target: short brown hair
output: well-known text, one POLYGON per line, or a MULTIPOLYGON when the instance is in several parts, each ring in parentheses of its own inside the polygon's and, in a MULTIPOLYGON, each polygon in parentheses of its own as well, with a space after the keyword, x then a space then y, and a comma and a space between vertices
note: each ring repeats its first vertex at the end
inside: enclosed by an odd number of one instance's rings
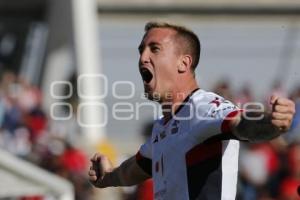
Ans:
POLYGON ((194 71, 199 62, 200 56, 201 46, 200 41, 197 35, 192 31, 183 26, 175 25, 170 23, 164 22, 149 22, 145 25, 145 29, 144 29, 146 33, 150 30, 154 28, 166 28, 174 30, 178 33, 176 35, 177 39, 178 39, 182 41, 181 48, 184 44, 183 52, 186 53, 190 54, 192 57, 192 64, 191 66, 194 71))

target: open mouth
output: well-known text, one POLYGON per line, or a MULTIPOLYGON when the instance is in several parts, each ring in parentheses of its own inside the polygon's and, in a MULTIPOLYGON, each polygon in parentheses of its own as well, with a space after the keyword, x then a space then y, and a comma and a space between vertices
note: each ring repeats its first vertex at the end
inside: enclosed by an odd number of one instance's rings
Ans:
POLYGON ((151 72, 146 68, 142 68, 141 70, 141 74, 142 78, 146 83, 150 83, 151 79, 152 81, 153 76, 151 72))

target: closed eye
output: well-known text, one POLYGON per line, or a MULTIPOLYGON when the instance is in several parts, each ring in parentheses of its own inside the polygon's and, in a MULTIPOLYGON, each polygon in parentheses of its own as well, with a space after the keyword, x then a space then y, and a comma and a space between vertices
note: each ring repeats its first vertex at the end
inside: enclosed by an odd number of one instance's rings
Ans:
POLYGON ((160 48, 156 45, 154 45, 150 47, 151 51, 151 52, 155 53, 160 51, 160 48))
POLYGON ((156 42, 153 42, 149 43, 149 45, 145 45, 144 43, 141 43, 138 48, 139 54, 141 55, 147 46, 148 46, 151 52, 156 53, 160 51, 161 50, 161 46, 157 43, 156 42))

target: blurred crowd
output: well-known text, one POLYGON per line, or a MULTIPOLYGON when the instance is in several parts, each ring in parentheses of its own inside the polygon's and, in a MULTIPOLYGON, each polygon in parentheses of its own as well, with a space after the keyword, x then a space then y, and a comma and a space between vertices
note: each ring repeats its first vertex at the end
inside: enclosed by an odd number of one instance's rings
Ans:
MULTIPOLYGON (((69 128, 66 128, 64 124, 57 123, 50 119, 42 108, 42 95, 40 90, 23 79, 10 72, 6 72, 2 74, 0 81, 0 148, 4 149, 23 159, 27 160, 51 172, 67 179, 73 183, 75 191, 76 200, 88 200, 92 194, 92 188, 87 180, 86 175, 88 164, 88 158, 81 149, 76 147, 68 137, 68 131, 75 131, 69 128)), ((26 196, 18 198, 22 200, 31 200, 56 199, 53 197, 31 196, 26 196)))
MULTIPOLYGON (((93 190, 86 177, 88 164, 88 159, 84 152, 74 144, 70 138, 70 132, 80 131, 81 130, 66 128, 65 124, 61 124, 50 119, 42 108, 42 96, 40 90, 23 79, 10 72, 2 73, 0 81, 0 147, 51 172, 70 180, 74 184, 77 200, 85 199, 91 199, 93 195, 93 190)), ((265 108, 269 109, 268 100, 270 95, 276 93, 282 96, 289 96, 296 104, 296 114, 290 131, 283 136, 266 143, 259 143, 255 144, 251 143, 241 142, 240 162, 237 200, 293 200, 300 199, 298 194, 300 183, 300 133, 300 90, 300 86, 292 88, 291 92, 282 89, 280 82, 275 82, 269 94, 264 97, 265 104, 265 108)), ((248 102, 256 102, 250 87, 246 84, 240 91, 234 92, 228 81, 222 81, 217 83, 213 91, 241 106, 248 102)), ((152 193, 152 184, 150 180, 135 188, 124 192, 123 199, 129 200, 138 199, 148 200, 153 198, 152 193)), ((21 197, 22 200, 38 200, 45 199, 44 197, 35 196, 31 197, 21 197)), ((151 127, 146 127, 145 133, 151 132, 151 127)))
POLYGON ((272 94, 288 97, 294 101, 296 105, 296 113, 289 132, 269 142, 263 143, 251 143, 241 142, 241 148, 239 160, 239 169, 238 192, 237 200, 299 200, 300 196, 298 190, 300 194, 300 108, 300 85, 295 87, 290 91, 285 91, 279 81, 275 81, 268 94, 260 100, 255 99, 249 85, 244 86, 237 92, 233 92, 228 81, 222 81, 216 84, 214 91, 224 97, 231 100, 241 107, 249 102, 263 102, 265 110, 266 112, 270 109, 269 99, 272 94))

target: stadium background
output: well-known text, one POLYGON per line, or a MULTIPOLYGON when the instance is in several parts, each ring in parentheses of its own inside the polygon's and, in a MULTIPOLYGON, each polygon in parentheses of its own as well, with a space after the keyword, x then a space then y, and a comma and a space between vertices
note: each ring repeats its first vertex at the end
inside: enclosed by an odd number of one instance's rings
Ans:
MULTIPOLYGON (((300 185, 299 139, 300 57, 300 2, 268 0, 247 2, 234 0, 224 1, 174 1, 101 0, 97 1, 75 0, 50 0, 46 1, 32 0, 25 1, 9 0, 0 0, 0 73, 1 77, 0 104, 0 143, 1 147, 0 162, 0 171, 4 180, 0 185, 0 199, 74 199, 92 199, 97 197, 103 199, 137 199, 136 188, 112 189, 101 191, 92 189, 86 179, 88 159, 95 151, 100 150, 108 153, 116 163, 135 153, 147 134, 153 117, 152 106, 137 106, 147 102, 141 96, 143 92, 142 83, 137 68, 138 53, 137 47, 142 37, 144 24, 150 20, 165 20, 182 24, 194 30, 199 36, 202 43, 201 59, 196 73, 201 87, 207 90, 213 90, 237 103, 245 104, 250 101, 266 102, 270 94, 274 92, 293 98, 297 104, 297 111, 291 132, 281 138, 268 143, 255 145, 243 144, 240 159, 240 176, 238 188, 238 199, 298 199, 295 189, 300 185), (94 79, 84 84, 82 91, 92 88, 89 94, 99 95, 107 92, 104 98, 94 99, 78 98, 78 76, 87 73, 103 73, 107 78, 107 83, 94 79), (120 109, 129 109, 128 104, 133 105, 133 120, 116 120, 112 111, 118 103, 123 103, 120 109), (78 110, 79 105, 97 101, 107 106, 107 115, 100 106, 85 109, 81 116, 78 110), (78 124, 78 116, 87 123, 100 123, 108 121, 104 127, 83 127, 78 124), (132 96, 126 99, 115 98, 114 92, 121 96, 132 96), (70 182, 51 176, 54 174, 63 177, 70 182), (41 167, 52 173, 45 173, 35 166, 41 167), (29 166, 24 160, 34 164, 29 166), (72 88, 67 84, 71 82, 72 88)), ((123 117, 130 116, 125 113, 123 117)))

